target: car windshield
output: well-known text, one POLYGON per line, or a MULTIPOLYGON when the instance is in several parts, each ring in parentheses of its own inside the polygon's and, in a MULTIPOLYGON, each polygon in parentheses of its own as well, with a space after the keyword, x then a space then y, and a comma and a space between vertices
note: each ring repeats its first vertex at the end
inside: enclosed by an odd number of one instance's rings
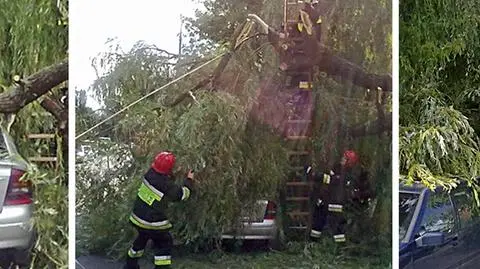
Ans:
POLYGON ((404 240, 407 234, 408 229, 412 220, 415 209, 419 198, 419 194, 415 193, 400 193, 399 198, 399 235, 400 241, 404 240))

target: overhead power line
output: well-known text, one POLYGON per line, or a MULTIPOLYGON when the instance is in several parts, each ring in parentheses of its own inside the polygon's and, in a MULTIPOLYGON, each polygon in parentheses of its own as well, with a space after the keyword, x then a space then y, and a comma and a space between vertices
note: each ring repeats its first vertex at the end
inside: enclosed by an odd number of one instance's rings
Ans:
POLYGON ((128 105, 123 108, 107 118, 80 134, 75 137, 75 139, 78 139, 83 136, 97 128, 110 120, 128 109, 136 104, 140 102, 159 91, 177 82, 193 73, 194 73, 213 62, 226 54, 228 52, 226 52, 217 56, 203 64, 194 69, 175 79, 171 81, 157 89, 142 97, 128 105))

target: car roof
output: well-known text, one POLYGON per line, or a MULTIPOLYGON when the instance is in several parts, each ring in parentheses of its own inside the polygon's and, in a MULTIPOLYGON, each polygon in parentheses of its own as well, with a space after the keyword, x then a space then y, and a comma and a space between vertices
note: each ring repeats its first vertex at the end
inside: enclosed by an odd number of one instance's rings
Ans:
POLYGON ((400 192, 409 192, 420 193, 427 188, 426 187, 424 184, 423 184, 419 182, 414 182, 412 185, 408 185, 403 183, 400 184, 399 188, 400 192))
MULTIPOLYGON (((403 183, 400 183, 399 190, 401 192, 418 193, 419 194, 428 188, 425 185, 420 182, 415 181, 412 185, 408 185, 403 183)), ((467 186, 467 182, 466 181, 459 178, 456 179, 460 181, 458 182, 457 187, 467 186)), ((437 186, 435 190, 436 191, 441 191, 446 190, 441 186, 437 186)), ((477 176, 477 180, 479 179, 477 176)))

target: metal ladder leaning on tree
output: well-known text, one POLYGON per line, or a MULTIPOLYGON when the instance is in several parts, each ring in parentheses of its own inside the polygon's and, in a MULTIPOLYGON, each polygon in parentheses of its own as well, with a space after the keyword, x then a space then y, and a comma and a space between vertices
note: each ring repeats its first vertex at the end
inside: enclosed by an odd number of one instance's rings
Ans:
MULTIPOLYGON (((297 69, 290 70, 286 70, 285 90, 294 93, 291 95, 298 98, 293 101, 292 107, 289 111, 284 133, 284 137, 287 142, 289 149, 288 155, 291 171, 288 179, 286 183, 286 189, 284 194, 285 210, 287 217, 287 228, 291 231, 304 231, 306 236, 311 224, 311 217, 309 195, 313 186, 312 182, 303 181, 303 173, 304 165, 312 163, 313 149, 312 136, 315 112, 316 96, 312 89, 313 83, 313 69, 309 68, 301 70, 297 69)), ((301 49, 305 39, 299 31, 299 15, 304 5, 304 1, 300 1, 284 0, 284 32, 288 34, 288 39, 292 42, 293 56, 300 58, 309 56, 301 49)))

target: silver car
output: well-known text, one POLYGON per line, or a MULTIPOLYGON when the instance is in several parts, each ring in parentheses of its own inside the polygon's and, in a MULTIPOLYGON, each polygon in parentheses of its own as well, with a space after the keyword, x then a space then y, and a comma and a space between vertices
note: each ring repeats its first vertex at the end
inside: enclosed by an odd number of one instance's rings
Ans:
POLYGON ((240 227, 237 228, 222 235, 222 239, 229 239, 252 240, 263 240, 271 242, 276 240, 278 235, 278 229, 276 221, 276 204, 272 201, 265 200, 261 200, 257 202, 253 211, 253 217, 244 217, 240 227))
POLYGON ((26 267, 29 263, 30 253, 34 242, 33 219, 33 209, 32 188, 31 183, 21 179, 27 170, 27 163, 19 154, 13 140, 5 131, 1 130, 0 143, 0 266, 7 269, 12 264, 26 267))

